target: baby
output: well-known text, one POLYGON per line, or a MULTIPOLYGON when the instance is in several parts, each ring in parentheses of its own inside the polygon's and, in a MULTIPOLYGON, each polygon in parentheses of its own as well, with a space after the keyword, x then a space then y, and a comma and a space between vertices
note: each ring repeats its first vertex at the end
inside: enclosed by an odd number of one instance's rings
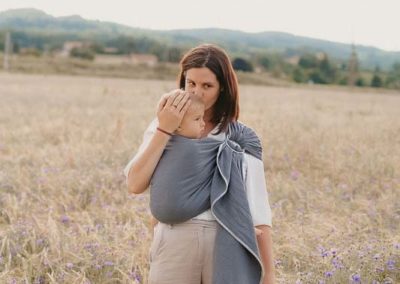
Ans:
MULTIPOLYGON (((176 135, 180 135, 186 137, 186 138, 197 139, 201 138, 202 134, 204 130, 205 126, 204 118, 205 106, 202 100, 197 96, 192 95, 190 98, 191 100, 191 104, 187 110, 182 120, 180 125, 174 133, 176 135)), ((158 220, 152 216, 152 222, 153 229, 158 222, 158 220)), ((255 232, 257 236, 261 235, 262 231, 256 228, 255 227, 255 232)))
POLYGON ((190 96, 191 103, 184 116, 182 120, 180 125, 174 133, 175 134, 183 136, 187 138, 197 139, 201 138, 205 125, 204 118, 205 106, 203 102, 200 97, 193 95, 190 96))

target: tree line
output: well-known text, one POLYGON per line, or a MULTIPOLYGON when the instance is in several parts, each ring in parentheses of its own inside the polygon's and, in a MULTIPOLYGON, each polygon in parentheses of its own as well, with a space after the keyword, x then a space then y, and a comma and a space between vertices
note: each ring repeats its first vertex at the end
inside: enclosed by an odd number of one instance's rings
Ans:
MULTIPOLYGON (((94 60, 96 54, 103 54, 108 53, 108 48, 113 47, 113 54, 120 55, 135 53, 152 54, 156 56, 160 62, 178 62, 189 47, 166 42, 165 40, 149 38, 145 36, 138 37, 126 36, 105 36, 100 38, 95 35, 83 37, 77 35, 49 34, 39 33, 35 34, 16 31, 12 33, 13 53, 19 53, 22 48, 29 48, 31 54, 39 56, 44 52, 51 53, 62 48, 65 41, 79 41, 88 42, 84 46, 72 49, 69 56, 90 60, 94 60)), ((299 83, 349 85, 349 62, 337 60, 329 57, 327 53, 319 53, 303 52, 299 54, 294 51, 287 50, 283 52, 250 52, 246 54, 236 54, 232 59, 232 63, 235 70, 245 72, 267 72, 273 77, 286 79, 299 83)), ((389 71, 381 71, 378 65, 374 70, 363 69, 358 66, 355 75, 354 85, 362 87, 367 86, 376 87, 395 88, 400 89, 400 62, 394 64, 389 71)), ((5 32, 0 32, 0 50, 4 49, 5 32)))

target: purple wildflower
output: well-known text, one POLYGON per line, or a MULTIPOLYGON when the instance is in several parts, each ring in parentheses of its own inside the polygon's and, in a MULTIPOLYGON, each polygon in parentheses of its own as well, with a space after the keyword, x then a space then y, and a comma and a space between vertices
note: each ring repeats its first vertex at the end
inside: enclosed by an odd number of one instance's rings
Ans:
POLYGON ((141 283, 142 281, 141 275, 135 271, 131 271, 129 274, 131 279, 134 279, 135 281, 136 282, 141 283))
POLYGON ((292 179, 293 180, 297 180, 299 178, 300 174, 300 172, 296 170, 292 170, 290 175, 292 179))
POLYGON ((66 266, 68 269, 72 269, 74 265, 72 264, 74 263, 70 263, 70 262, 66 264, 66 266))
POLYGON ((44 276, 40 275, 41 276, 36 277, 34 283, 35 284, 42 284, 46 283, 44 276))
POLYGON ((332 259, 332 263, 335 268, 336 269, 340 269, 344 268, 344 266, 341 262, 339 258, 340 257, 335 256, 337 257, 335 257, 332 259))
POLYGON ((325 271, 325 275, 324 273, 325 277, 329 277, 328 278, 333 276, 333 272, 331 271, 327 271, 326 273, 325 271))
POLYGON ((115 264, 111 261, 105 261, 104 264, 104 266, 112 266, 115 264))
POLYGON ((395 270, 395 261, 391 259, 389 259, 386 263, 388 271, 389 270, 395 270))
POLYGON ((64 224, 68 224, 70 222, 70 218, 68 216, 64 215, 61 217, 61 222, 64 224))
POLYGON ((318 245, 318 250, 319 250, 322 257, 326 257, 329 256, 329 251, 324 248, 324 247, 320 245, 319 247, 318 245))
POLYGON ((352 274, 352 279, 353 283, 361 283, 361 276, 358 274, 354 274, 353 276, 352 274))

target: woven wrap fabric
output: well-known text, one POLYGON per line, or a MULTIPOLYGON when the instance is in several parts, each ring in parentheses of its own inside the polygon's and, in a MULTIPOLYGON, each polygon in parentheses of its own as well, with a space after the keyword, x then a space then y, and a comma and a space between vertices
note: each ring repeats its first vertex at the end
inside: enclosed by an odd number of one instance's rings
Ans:
POLYGON ((150 185, 150 206, 153 216, 163 223, 172 224, 184 222, 211 208, 212 213, 218 223, 214 252, 213 284, 260 284, 264 273, 259 253, 255 233, 245 188, 245 182, 243 174, 244 152, 262 160, 262 149, 260 140, 252 129, 239 122, 233 122, 228 125, 227 135, 223 141, 219 141, 212 138, 192 139, 177 135, 171 137, 153 174, 150 185))

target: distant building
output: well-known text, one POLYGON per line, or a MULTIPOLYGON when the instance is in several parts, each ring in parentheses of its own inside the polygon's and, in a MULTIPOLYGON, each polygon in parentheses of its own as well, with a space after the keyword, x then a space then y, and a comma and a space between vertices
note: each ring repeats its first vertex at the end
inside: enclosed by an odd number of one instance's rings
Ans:
POLYGON ((125 64, 136 65, 145 65, 151 67, 152 67, 156 66, 158 62, 158 58, 154 55, 150 54, 133 54, 125 55, 105 54, 97 54, 95 60, 96 63, 111 65, 125 64))
POLYGON ((89 45, 85 43, 80 41, 67 41, 66 43, 65 41, 62 49, 58 54, 58 56, 65 57, 69 57, 71 50, 75 48, 80 48, 88 46, 89 45))
POLYGON ((97 54, 94 61, 96 63, 108 65, 130 64, 131 64, 130 59, 128 56, 124 55, 103 54, 102 54, 97 54))
POLYGON ((105 47, 103 50, 104 53, 107 54, 117 54, 119 50, 117 49, 119 48, 111 47, 105 47))
POLYGON ((158 62, 158 58, 155 55, 151 54, 131 54, 129 55, 131 63, 138 65, 143 64, 151 67, 155 66, 158 62))
POLYGON ((325 52, 317 52, 315 55, 318 60, 320 61, 325 59, 327 55, 326 54, 325 52))
POLYGON ((300 56, 296 55, 294 56, 292 56, 285 59, 286 62, 293 65, 298 65, 300 58, 300 56))

